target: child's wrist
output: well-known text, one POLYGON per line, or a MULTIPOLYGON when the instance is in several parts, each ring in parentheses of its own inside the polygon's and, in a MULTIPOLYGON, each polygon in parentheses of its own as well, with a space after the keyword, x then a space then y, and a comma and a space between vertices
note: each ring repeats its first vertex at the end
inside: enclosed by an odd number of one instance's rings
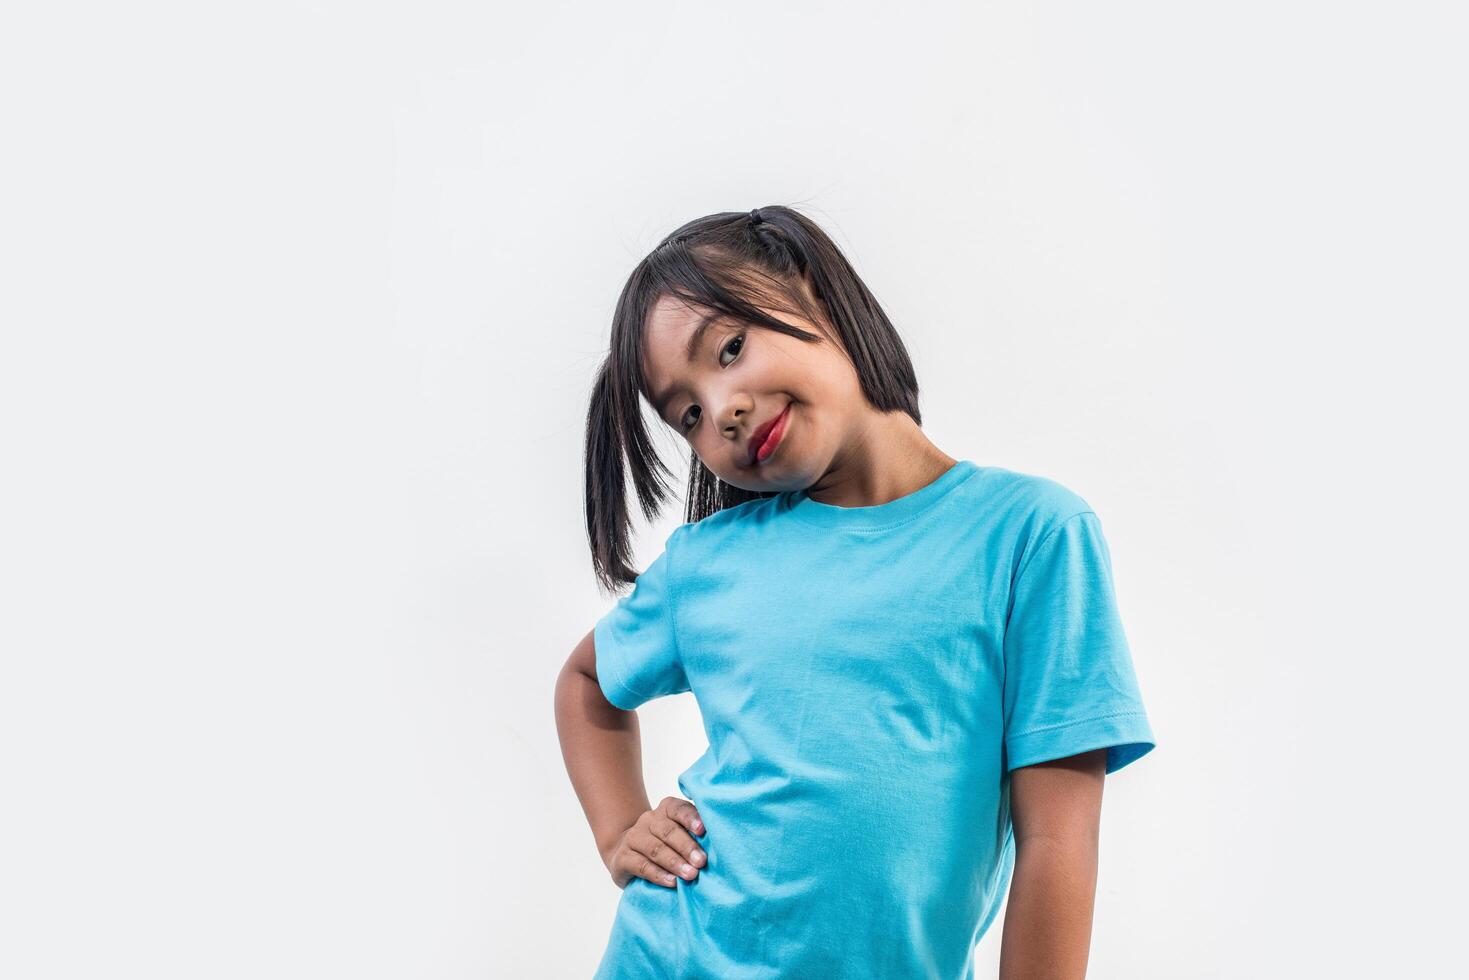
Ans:
POLYGON ((626 832, 627 828, 623 828, 612 833, 608 833, 596 839, 596 844, 600 857, 610 871, 612 858, 622 838, 626 832))

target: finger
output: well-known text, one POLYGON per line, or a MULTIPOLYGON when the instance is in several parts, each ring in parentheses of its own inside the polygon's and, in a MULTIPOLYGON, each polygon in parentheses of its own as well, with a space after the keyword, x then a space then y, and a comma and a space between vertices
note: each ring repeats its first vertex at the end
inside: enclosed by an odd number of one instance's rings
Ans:
MULTIPOLYGON (((660 839, 680 855, 683 861, 692 866, 696 870, 704 866, 707 856, 682 825, 674 819, 654 812, 648 822, 648 830, 654 836, 660 839)), ((683 873, 682 868, 676 867, 672 869, 692 881, 692 876, 683 873)))
POLYGON ((660 806, 659 810, 685 827, 694 834, 703 835, 705 828, 696 808, 691 802, 675 797, 666 797, 660 806))
POLYGON ((647 854, 638 851, 634 848, 630 847, 625 850, 622 860, 624 869, 632 876, 641 878, 661 886, 676 887, 676 877, 647 854))
POLYGON ((637 831, 632 843, 633 848, 651 859, 667 871, 690 881, 697 877, 698 869, 688 861, 687 857, 665 838, 664 834, 675 832, 682 833, 681 829, 666 818, 652 811, 648 821, 637 831))

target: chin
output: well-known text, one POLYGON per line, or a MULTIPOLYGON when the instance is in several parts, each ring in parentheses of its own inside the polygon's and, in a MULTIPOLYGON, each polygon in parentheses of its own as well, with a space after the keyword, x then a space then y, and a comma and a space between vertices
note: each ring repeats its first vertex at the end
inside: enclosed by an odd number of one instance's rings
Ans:
POLYGON ((732 470, 722 470, 711 467, 705 462, 704 466, 722 482, 740 489, 755 492, 765 492, 774 489, 759 479, 759 471, 753 467, 739 467, 732 470))
POLYGON ((733 478, 719 476, 722 481, 737 488, 753 492, 764 492, 769 488, 757 482, 751 482, 749 470, 741 470, 729 475, 733 478))

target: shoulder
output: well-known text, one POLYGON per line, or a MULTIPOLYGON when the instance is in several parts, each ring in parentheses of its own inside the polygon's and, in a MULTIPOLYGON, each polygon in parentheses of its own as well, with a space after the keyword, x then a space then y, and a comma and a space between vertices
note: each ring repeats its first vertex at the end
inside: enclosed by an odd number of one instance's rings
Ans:
POLYGON ((674 533, 681 534, 690 544, 715 541, 746 532, 752 526, 767 522, 777 511, 783 495, 778 494, 767 497, 756 498, 715 512, 698 521, 681 524, 674 533))
POLYGON ((1095 514, 1089 501, 1073 488, 1053 478, 992 465, 984 469, 985 479, 981 488, 983 505, 987 512, 1005 531, 1003 537, 1010 542, 1009 554, 1012 571, 1022 566, 1031 554, 1057 531, 1075 520, 1095 520, 1095 514))
POLYGON ((667 547, 683 553, 716 553, 726 548, 738 539, 748 536, 751 531, 769 524, 779 511, 782 495, 773 495, 769 497, 756 498, 716 512, 697 521, 684 523, 674 528, 668 539, 667 547))
POLYGON ((1059 524, 1079 514, 1093 512, 1090 503, 1077 491, 1053 478, 996 466, 984 467, 986 477, 982 491, 987 502, 1021 523, 1042 525, 1048 528, 1059 524))

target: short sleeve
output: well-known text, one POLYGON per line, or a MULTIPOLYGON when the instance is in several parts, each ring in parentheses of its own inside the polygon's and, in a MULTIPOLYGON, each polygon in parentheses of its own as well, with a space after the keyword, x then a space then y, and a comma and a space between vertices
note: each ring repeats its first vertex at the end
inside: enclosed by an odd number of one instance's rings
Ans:
POLYGON ((674 619, 674 585, 672 569, 672 554, 678 534, 676 530, 668 539, 663 552, 635 579, 632 591, 620 599, 594 626, 594 649, 598 681, 607 700, 620 709, 631 710, 654 698, 689 691, 689 686, 683 670, 677 643, 674 619))
POLYGON ((1148 753, 1155 745, 1115 600, 1110 554, 1096 513, 1086 510, 1055 525, 1022 561, 1013 589, 1004 636, 1004 699, 1006 771, 1107 747, 1106 773, 1112 773, 1148 753))

